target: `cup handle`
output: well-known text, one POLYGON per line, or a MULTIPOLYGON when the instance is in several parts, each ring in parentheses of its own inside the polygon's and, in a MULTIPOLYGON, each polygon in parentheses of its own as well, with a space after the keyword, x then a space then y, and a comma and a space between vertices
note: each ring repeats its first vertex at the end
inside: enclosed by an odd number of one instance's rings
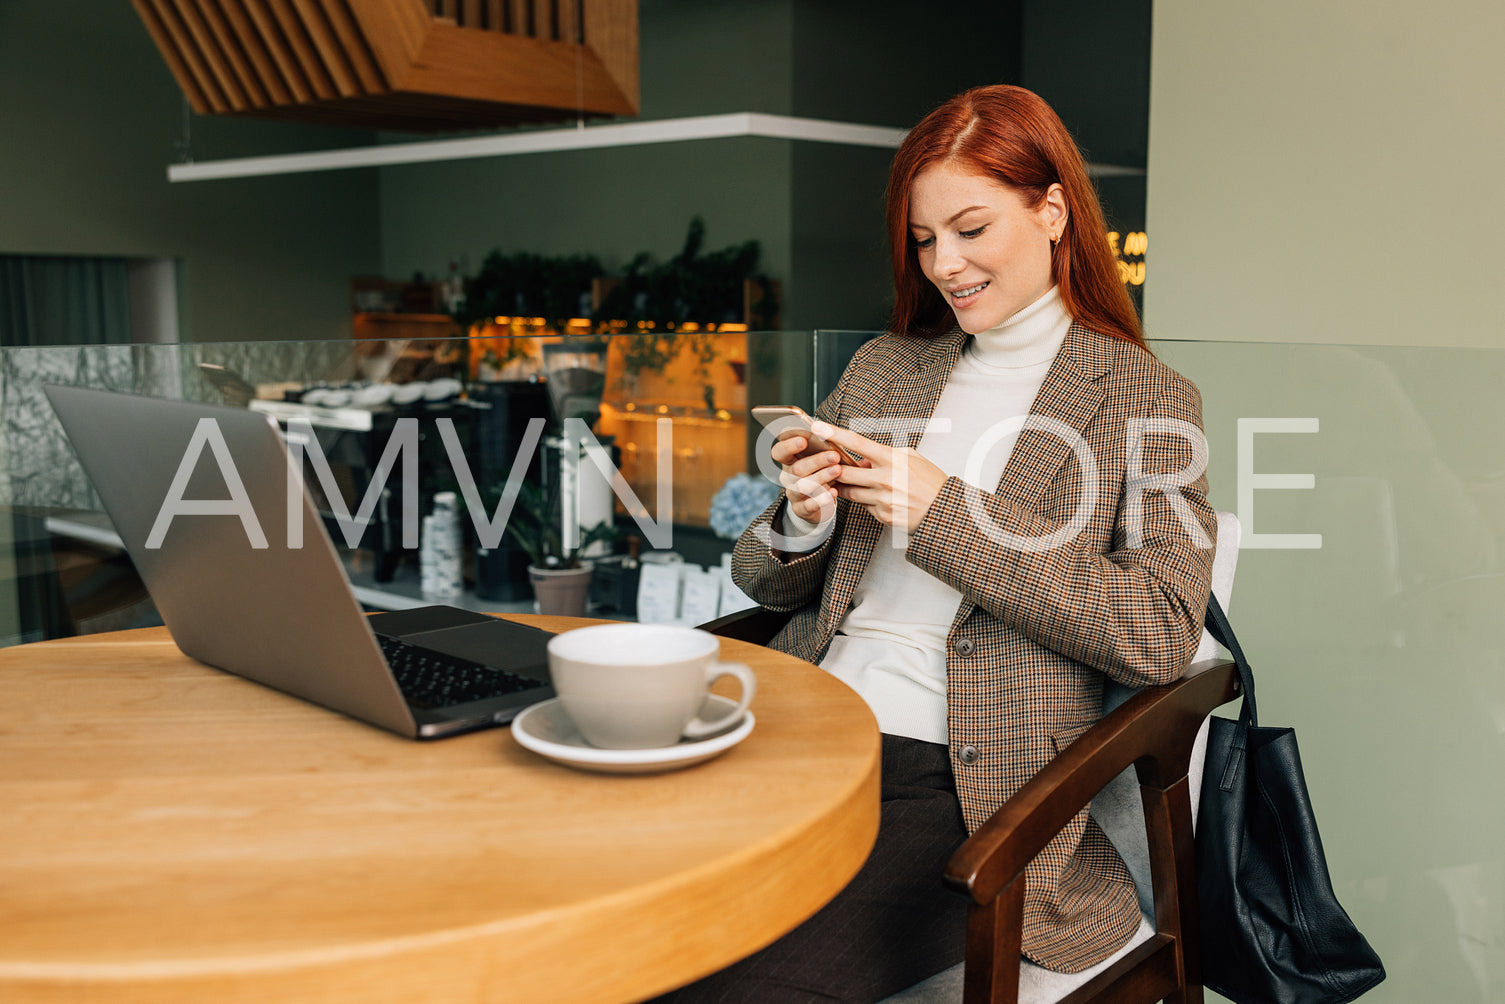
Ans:
POLYGON ((709 721, 697 717, 688 723, 683 730, 683 737, 690 739, 702 739, 726 729, 740 719, 746 711, 756 692, 756 680, 750 668, 746 664, 716 662, 708 666, 706 672, 706 687, 723 676, 734 676, 741 682, 741 700, 734 709, 719 718, 709 721))

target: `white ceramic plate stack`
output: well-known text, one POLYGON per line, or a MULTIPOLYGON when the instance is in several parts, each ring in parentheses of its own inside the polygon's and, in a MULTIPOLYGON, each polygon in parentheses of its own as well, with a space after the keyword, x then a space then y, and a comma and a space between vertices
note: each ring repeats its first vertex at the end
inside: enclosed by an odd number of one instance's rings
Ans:
POLYGON ((401 405, 406 405, 414 403, 424 397, 428 386, 427 381, 414 381, 409 383, 394 385, 391 394, 391 399, 394 404, 401 405))

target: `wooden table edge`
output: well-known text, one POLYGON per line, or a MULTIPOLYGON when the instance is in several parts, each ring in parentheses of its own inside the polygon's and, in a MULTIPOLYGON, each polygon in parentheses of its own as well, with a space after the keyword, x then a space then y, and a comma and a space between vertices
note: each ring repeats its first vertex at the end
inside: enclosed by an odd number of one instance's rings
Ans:
MULTIPOLYGON (((514 918, 361 943, 274 952, 254 957, 225 956, 183 960, 87 964, 0 962, 0 997, 9 1002, 184 1000, 248 1001, 397 1002, 456 999, 454 973, 468 968, 480 974, 475 981, 458 981, 480 1001, 631 1001, 654 995, 721 968, 772 942, 816 912, 856 874, 870 852, 878 831, 881 746, 875 726, 870 736, 865 768, 825 813, 760 844, 650 884, 546 911, 547 920, 514 918), (518 940, 551 943, 563 937, 615 939, 614 957, 626 952, 640 961, 632 968, 603 964, 582 950, 570 986, 538 982, 526 971, 496 973, 485 957, 503 943, 509 956, 518 954, 518 940), (727 873, 752 873, 766 876, 758 897, 779 896, 786 902, 775 921, 739 896, 715 896, 727 873), (682 915, 669 935, 635 931, 634 920, 649 910, 682 915), (444 995, 430 998, 421 983, 426 972, 443 972, 444 995), (813 855, 807 845, 812 830, 826 829, 814 838, 825 852, 813 855)), ((170 639, 133 637, 138 631, 124 631, 110 643, 126 645, 172 645, 170 639)), ((38 643, 57 648, 99 644, 87 636, 38 643)), ((505 613, 506 618, 547 628, 551 617, 505 613)))

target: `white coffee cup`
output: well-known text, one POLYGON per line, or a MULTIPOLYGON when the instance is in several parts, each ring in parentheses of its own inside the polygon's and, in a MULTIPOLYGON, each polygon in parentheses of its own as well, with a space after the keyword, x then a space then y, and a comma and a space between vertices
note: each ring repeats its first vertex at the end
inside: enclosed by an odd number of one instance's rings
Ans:
POLYGON ((588 743, 606 749, 644 749, 670 747, 682 738, 699 739, 723 730, 739 721, 754 696, 757 682, 746 665, 717 661, 721 644, 717 637, 699 629, 669 625, 624 623, 591 626, 560 633, 546 645, 553 685, 568 715, 588 743), (710 721, 699 718, 711 683, 723 676, 733 676, 741 682, 741 700, 729 713, 710 721))

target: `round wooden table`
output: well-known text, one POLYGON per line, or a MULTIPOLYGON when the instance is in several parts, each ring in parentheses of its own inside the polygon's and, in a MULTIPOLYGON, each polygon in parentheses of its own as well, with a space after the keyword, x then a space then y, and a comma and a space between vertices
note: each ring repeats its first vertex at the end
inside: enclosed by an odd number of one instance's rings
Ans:
MULTIPOLYGON (((720 968, 777 938, 828 901, 855 873, 871 848, 878 822, 879 738, 873 718, 855 693, 808 663, 745 643, 723 641, 723 657, 751 664, 759 679, 755 730, 745 742, 706 764, 659 775, 613 776, 574 771, 519 748, 505 727, 425 744, 407 740, 194 662, 159 627, 0 649, 0 999, 9 1002, 291 1002, 636 1001, 720 968)), ((557 631, 589 621, 519 615, 515 619, 557 631)))

